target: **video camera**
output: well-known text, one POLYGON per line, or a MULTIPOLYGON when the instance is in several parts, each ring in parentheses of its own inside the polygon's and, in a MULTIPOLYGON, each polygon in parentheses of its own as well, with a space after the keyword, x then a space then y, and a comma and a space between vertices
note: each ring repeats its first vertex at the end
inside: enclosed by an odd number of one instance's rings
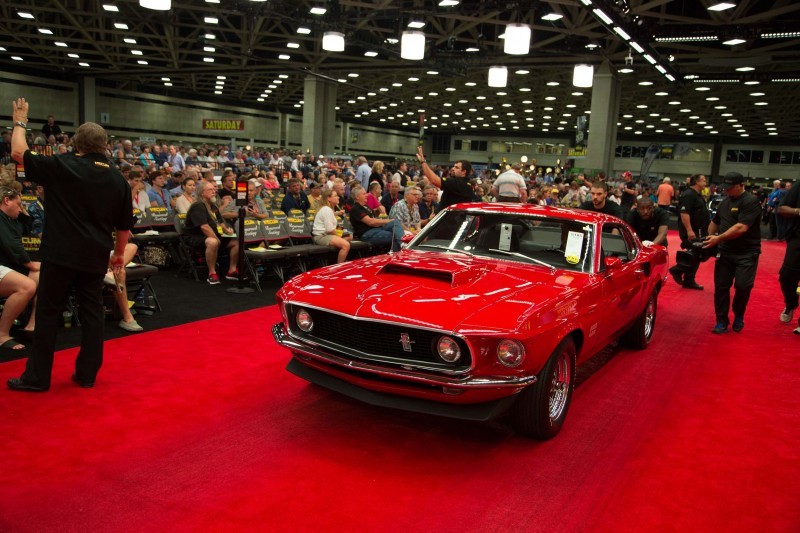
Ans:
POLYGON ((718 252, 717 247, 704 248, 704 238, 698 238, 691 241, 687 244, 683 242, 681 245, 687 252, 678 252, 678 254, 684 253, 689 255, 693 259, 698 262, 704 262, 712 257, 716 257, 718 252))

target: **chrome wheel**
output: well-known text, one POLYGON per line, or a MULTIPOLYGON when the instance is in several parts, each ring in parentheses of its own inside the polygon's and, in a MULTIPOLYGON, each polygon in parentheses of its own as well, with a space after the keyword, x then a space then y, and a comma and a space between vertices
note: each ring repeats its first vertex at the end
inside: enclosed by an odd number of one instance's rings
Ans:
POLYGON ((570 354, 563 350, 559 356, 554 367, 551 379, 549 401, 549 416, 551 421, 558 419, 561 417, 568 403, 570 387, 572 379, 570 354))
POLYGON ((644 322, 644 336, 648 339, 652 336, 655 322, 656 312, 656 300, 654 295, 651 295, 646 307, 645 311, 644 322))

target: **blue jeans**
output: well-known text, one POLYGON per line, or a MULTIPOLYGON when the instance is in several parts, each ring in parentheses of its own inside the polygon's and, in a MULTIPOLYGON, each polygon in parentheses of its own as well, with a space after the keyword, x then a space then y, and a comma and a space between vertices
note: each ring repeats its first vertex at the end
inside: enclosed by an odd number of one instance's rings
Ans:
POLYGON ((395 219, 389 223, 375 228, 369 229, 361 235, 360 240, 374 244, 391 244, 391 250, 395 252, 400 250, 401 241, 404 235, 404 231, 399 220, 395 219))

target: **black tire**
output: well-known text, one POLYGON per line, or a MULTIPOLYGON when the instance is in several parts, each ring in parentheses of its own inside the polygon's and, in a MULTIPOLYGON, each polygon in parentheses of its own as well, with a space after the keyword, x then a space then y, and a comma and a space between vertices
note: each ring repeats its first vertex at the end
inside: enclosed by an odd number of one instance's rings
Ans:
POLYGON ((646 348, 652 339, 657 315, 657 291, 654 290, 641 314, 630 328, 621 335, 620 340, 620 345, 626 348, 641 350, 646 348))
POLYGON ((536 382, 522 391, 511 409, 511 422, 516 431, 522 435, 540 440, 549 440, 559 433, 567 414, 574 389, 576 358, 576 349, 572 338, 566 338, 555 349, 540 373, 536 382))

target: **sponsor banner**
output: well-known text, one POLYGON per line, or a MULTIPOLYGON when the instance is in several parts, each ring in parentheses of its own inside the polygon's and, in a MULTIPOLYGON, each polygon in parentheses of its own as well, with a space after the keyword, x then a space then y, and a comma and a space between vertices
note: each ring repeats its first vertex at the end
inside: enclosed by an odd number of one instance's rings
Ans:
POLYGON ((244 131, 244 120, 238 119, 203 119, 202 124, 202 130, 215 130, 238 131, 244 131))

